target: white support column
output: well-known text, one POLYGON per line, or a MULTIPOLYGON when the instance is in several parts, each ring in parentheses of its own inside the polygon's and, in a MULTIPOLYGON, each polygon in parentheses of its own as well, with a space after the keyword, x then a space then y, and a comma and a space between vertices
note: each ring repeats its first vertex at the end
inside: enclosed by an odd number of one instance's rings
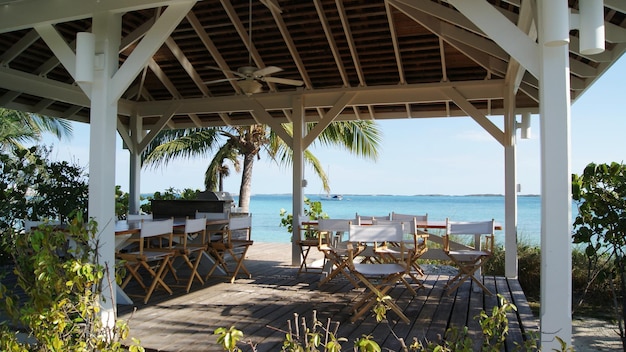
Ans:
POLYGON ((96 53, 102 53, 104 64, 102 69, 94 69, 94 80, 92 86, 92 92, 90 124, 89 191, 89 216, 95 219, 98 223, 100 246, 98 252, 100 264, 105 265, 109 272, 104 279, 102 309, 102 317, 107 325, 111 325, 116 314, 115 279, 115 241, 114 237, 115 207, 114 199, 115 181, 115 157, 117 117, 117 99, 112 103, 110 97, 109 83, 118 66, 118 51, 121 34, 121 14, 103 13, 94 14, 92 31, 95 35, 96 45, 96 53))
MULTIPOLYGON (((572 336, 571 317, 572 288, 571 279, 571 199, 570 112, 569 54, 567 45, 551 46, 540 45, 541 56, 540 85, 541 153, 542 198, 541 203, 541 311, 541 348, 546 351, 561 348, 556 336, 570 345, 572 336)), ((555 7, 539 7, 539 39, 541 44, 545 41, 543 30, 550 22, 567 21, 568 15, 567 4, 558 11, 547 12, 546 9, 555 7)), ((541 0, 545 2, 554 0, 541 0)))
POLYGON ((129 164, 129 208, 128 210, 130 214, 138 214, 140 211, 140 185, 141 166, 142 168, 141 160, 141 156, 134 153, 135 152, 130 152, 129 164))
POLYGON ((292 192, 293 196, 292 200, 293 228, 294 232, 292 238, 292 265, 299 266, 302 260, 299 247, 296 242, 296 238, 301 235, 297 230, 299 225, 298 218, 303 214, 304 196, 303 180, 304 168, 304 154, 303 141, 306 131, 306 125, 304 117, 304 104, 302 95, 296 95, 293 99, 293 111, 292 115, 293 125, 293 179, 292 192))
POLYGON ((516 156, 516 117, 514 112, 515 108, 515 96, 513 86, 507 86, 508 93, 505 102, 505 143, 504 147, 505 169, 505 268, 505 276, 509 278, 516 278, 518 274, 517 241, 517 179, 516 156))
POLYGON ((516 160, 516 145, 506 146, 504 151, 505 157, 505 247, 505 276, 508 278, 518 278, 518 252, 517 248, 518 242, 517 230, 518 222, 517 206, 518 202, 517 195, 516 160))
POLYGON ((129 148, 130 157, 129 162, 129 214, 138 214, 140 210, 140 190, 141 170, 142 164, 140 155, 142 151, 139 148, 139 143, 143 138, 145 134, 143 130, 141 117, 137 116, 131 116, 130 121, 130 139, 134 145, 129 148))

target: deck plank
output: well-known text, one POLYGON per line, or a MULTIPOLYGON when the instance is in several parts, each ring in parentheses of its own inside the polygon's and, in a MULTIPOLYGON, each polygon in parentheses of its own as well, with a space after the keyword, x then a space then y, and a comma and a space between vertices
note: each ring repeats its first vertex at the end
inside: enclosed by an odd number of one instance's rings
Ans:
MULTIPOLYGON (((294 321, 294 312, 311 324, 314 310, 320 321, 325 323, 329 319, 340 324, 338 336, 347 337, 349 341, 343 343, 344 349, 350 349, 355 339, 363 335, 371 335, 384 349, 399 350, 400 343, 390 334, 389 327, 409 345, 414 338, 437 342, 438 336, 443 335, 451 323, 468 325, 473 336, 481 336, 478 325, 474 318, 482 309, 493 307, 497 302, 495 297, 484 296, 482 292, 472 292, 473 285, 467 283, 450 295, 445 294, 444 285, 450 276, 444 275, 426 275, 423 286, 414 297, 401 284, 390 292, 410 320, 409 324, 399 321, 393 312, 388 313, 388 322, 377 323, 372 315, 365 316, 354 323, 350 322, 352 304, 363 288, 354 289, 347 279, 336 278, 322 286, 318 286, 319 274, 297 274, 297 268, 290 265, 290 245, 255 243, 250 249, 245 265, 252 274, 252 279, 238 278, 233 285, 226 278, 211 277, 204 286, 195 283, 188 294, 178 288, 172 296, 159 289, 147 304, 137 303, 137 310, 133 315, 131 306, 119 306, 119 316, 123 319, 130 319, 130 336, 139 338, 148 351, 221 351, 212 332, 217 328, 234 326, 244 332, 244 340, 257 344, 257 351, 278 351, 282 343, 285 334, 274 329, 288 330, 287 320, 294 321)), ((523 329, 536 329, 536 320, 527 304, 516 280, 495 279, 486 277, 484 282, 494 293, 511 287, 509 294, 522 314, 511 327, 518 330, 510 336, 521 337, 523 329)))

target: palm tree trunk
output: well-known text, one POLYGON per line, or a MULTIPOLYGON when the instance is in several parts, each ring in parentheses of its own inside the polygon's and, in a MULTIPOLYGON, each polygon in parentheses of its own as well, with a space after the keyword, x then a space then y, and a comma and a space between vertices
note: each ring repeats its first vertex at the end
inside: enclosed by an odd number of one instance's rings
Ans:
POLYGON ((242 178, 240 187, 239 198, 239 206, 242 212, 248 212, 250 203, 251 188, 252 174, 254 162, 256 155, 252 153, 244 155, 242 178))

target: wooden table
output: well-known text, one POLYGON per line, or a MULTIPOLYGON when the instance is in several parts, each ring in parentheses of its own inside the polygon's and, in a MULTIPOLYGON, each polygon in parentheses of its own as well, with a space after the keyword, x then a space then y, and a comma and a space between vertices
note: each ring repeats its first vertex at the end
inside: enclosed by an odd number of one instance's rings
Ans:
MULTIPOLYGON (((422 228, 439 229, 446 229, 446 220, 428 220, 427 222, 417 221, 417 228, 424 229, 422 228)), ((318 222, 314 220, 310 220, 301 224, 304 225, 313 226, 313 227, 317 226, 318 222)), ((502 225, 496 222, 495 230, 503 230, 502 225)), ((370 225, 372 221, 362 221, 360 225, 370 225)), ((356 225, 356 219, 355 222, 356 225)))

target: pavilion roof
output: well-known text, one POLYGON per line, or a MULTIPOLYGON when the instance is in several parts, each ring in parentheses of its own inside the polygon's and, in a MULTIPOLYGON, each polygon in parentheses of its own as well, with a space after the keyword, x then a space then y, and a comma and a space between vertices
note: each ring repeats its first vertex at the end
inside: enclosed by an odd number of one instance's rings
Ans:
MULTIPOLYGON (((445 0, 310 0, 252 0, 252 13, 248 0, 206 0, 198 2, 159 49, 120 99, 119 112, 121 124, 128 124, 131 113, 139 113, 147 129, 158 121, 159 115, 176 103, 175 112, 167 125, 172 128, 249 124, 271 118, 278 122, 288 122, 291 116, 293 95, 306 95, 305 111, 310 122, 318 120, 343 98, 348 102, 337 119, 381 119, 468 116, 466 102, 487 115, 502 115, 504 110, 505 85, 515 81, 515 100, 517 111, 538 112, 538 79, 522 68, 504 50, 445 0), (235 80, 222 80, 236 77, 231 72, 245 66, 277 66, 283 70, 270 76, 302 81, 301 87, 262 81, 263 91, 247 97, 235 80), (262 117, 250 112, 259 104, 269 114, 262 117)), ((77 32, 91 31, 91 13, 82 11, 77 1, 66 1, 68 7, 50 11, 42 0, 3 0, 4 7, 22 7, 24 11, 0 11, 0 106, 85 122, 89 121, 89 100, 33 26, 53 26, 65 41, 74 47, 77 32), (42 14, 33 15, 25 10, 40 2, 42 14)), ((571 99, 575 100, 626 51, 626 5, 621 0, 604 0, 606 52, 594 55, 582 55, 578 49, 578 30, 570 30, 571 99)), ((119 55, 120 64, 126 60, 150 27, 172 1, 108 1, 113 6, 127 6, 131 3, 154 3, 154 7, 124 12, 119 55)), ((531 37, 536 31, 533 19, 522 16, 524 6, 531 6, 532 0, 488 0, 491 5, 531 37)), ((578 0, 569 0, 572 13, 578 12, 578 0)))

